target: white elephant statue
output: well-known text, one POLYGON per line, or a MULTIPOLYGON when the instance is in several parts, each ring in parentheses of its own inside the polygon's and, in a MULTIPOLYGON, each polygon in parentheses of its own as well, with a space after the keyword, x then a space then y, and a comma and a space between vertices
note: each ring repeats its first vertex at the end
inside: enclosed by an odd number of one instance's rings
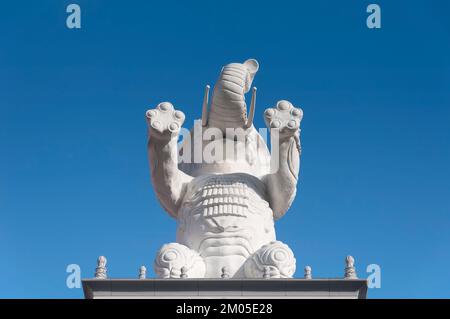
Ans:
MULTIPOLYGON (((242 63, 232 63, 223 67, 214 89, 212 100, 209 106, 209 86, 207 86, 203 103, 202 120, 197 125, 215 138, 209 140, 204 137, 185 139, 178 148, 179 132, 186 116, 169 102, 164 102, 146 113, 149 131, 148 152, 153 186, 157 196, 164 209, 177 221, 176 243, 165 244, 157 254, 154 264, 155 273, 162 278, 220 278, 225 270, 230 278, 288 278, 294 276, 296 260, 290 248, 276 239, 274 221, 285 215, 295 196, 299 170, 300 144, 300 124, 303 114, 302 110, 293 106, 289 101, 281 100, 272 108, 265 110, 264 116, 271 135, 271 154, 262 136, 253 125, 256 96, 256 87, 253 90, 249 113, 244 99, 260 66, 256 60, 250 59, 242 63), (179 161, 188 154, 204 153, 215 146, 224 146, 227 151, 213 152, 215 161, 201 160, 179 161)), ((195 133, 195 125, 191 133, 195 133)))

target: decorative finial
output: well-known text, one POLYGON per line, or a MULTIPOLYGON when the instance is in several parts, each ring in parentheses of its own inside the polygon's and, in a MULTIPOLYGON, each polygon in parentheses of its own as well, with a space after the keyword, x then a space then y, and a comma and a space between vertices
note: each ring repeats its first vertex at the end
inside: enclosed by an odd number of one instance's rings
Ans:
POLYGON ((181 269, 181 273, 180 278, 184 279, 188 278, 187 272, 188 270, 186 266, 183 266, 181 269))
POLYGON ((270 267, 266 266, 264 268, 263 278, 266 279, 270 279, 270 267))
POLYGON ((306 267, 305 265, 304 272, 304 279, 312 279, 312 270, 310 266, 308 264, 306 267))
POLYGON ((221 278, 224 279, 228 279, 230 276, 228 270, 228 269, 225 265, 223 268, 222 266, 221 272, 222 270, 221 278))
POLYGON ((147 270, 145 266, 143 264, 139 269, 139 279, 146 279, 146 274, 147 270))
POLYGON ((354 259, 351 255, 347 256, 345 261, 346 263, 345 274, 344 279, 357 279, 357 275, 356 270, 354 266, 354 259))
POLYGON ((107 279, 107 270, 106 266, 107 260, 104 256, 99 256, 97 262, 97 266, 95 272, 95 279, 107 279))

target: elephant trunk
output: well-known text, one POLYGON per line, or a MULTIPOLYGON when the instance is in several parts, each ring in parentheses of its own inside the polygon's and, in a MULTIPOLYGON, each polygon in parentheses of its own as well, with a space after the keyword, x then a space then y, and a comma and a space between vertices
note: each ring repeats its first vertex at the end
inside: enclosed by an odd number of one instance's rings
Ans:
POLYGON ((225 134, 227 128, 241 128, 245 129, 247 124, 247 109, 245 101, 245 94, 249 91, 251 84, 259 66, 256 60, 251 59, 246 61, 242 64, 238 63, 233 63, 229 64, 224 67, 214 88, 214 92, 208 117, 208 127, 214 127, 219 128, 225 134))

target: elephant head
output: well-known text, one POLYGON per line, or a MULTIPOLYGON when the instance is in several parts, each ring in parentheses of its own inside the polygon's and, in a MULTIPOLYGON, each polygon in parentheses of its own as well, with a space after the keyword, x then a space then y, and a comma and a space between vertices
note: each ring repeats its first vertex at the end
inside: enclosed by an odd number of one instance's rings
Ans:
MULTIPOLYGON (((223 143, 223 154, 217 162, 194 162, 187 163, 182 161, 179 166, 182 171, 192 176, 196 176, 207 173, 227 173, 244 171, 257 176, 265 175, 270 158, 266 143, 253 126, 253 118, 255 109, 256 93, 256 88, 253 88, 250 110, 247 116, 247 106, 245 100, 245 95, 250 89, 259 65, 257 61, 252 58, 242 63, 230 63, 223 67, 214 88, 212 100, 208 111, 209 86, 206 87, 203 106, 201 126, 205 129, 216 130, 219 135, 219 139, 214 139, 214 143, 223 143), (231 156, 226 151, 226 142, 232 140, 234 145, 234 150, 231 156), (233 157, 238 153, 243 155, 240 161, 233 157), (228 136, 227 129, 233 129, 232 136, 228 136)), ((210 140, 195 139, 191 141, 184 141, 179 154, 185 154, 185 150, 191 150, 187 158, 194 159, 192 155, 198 149, 203 150, 211 144, 210 140)), ((196 129, 192 128, 191 133, 196 134, 196 129)))

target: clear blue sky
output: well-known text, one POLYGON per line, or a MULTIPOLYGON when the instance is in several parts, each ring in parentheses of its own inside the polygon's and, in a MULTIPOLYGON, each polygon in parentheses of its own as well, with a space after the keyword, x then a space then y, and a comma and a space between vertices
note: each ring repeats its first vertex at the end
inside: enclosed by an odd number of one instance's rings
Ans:
POLYGON ((301 177, 298 195, 289 212, 277 224, 277 236, 292 248, 297 258, 297 276, 302 276, 304 264, 312 265, 314 277, 342 277, 345 255, 353 254, 360 277, 366 277, 365 267, 374 262, 382 267, 382 288, 369 290, 369 297, 450 297, 450 5, 448 1, 374 1, 382 7, 382 30, 369 30, 365 25, 367 1, 273 1, 266 5, 259 1, 209 1, 193 4, 183 1, 47 1, 2 1, 0 19, 0 297, 82 297, 82 290, 66 288, 66 265, 74 263, 81 265, 82 277, 92 277, 98 255, 108 257, 108 272, 111 277, 135 277, 141 264, 151 267, 155 253, 161 245, 175 239, 175 222, 159 207, 151 186, 147 161, 145 111, 162 101, 169 100, 186 114, 186 128, 201 114, 201 104, 204 84, 214 84, 222 65, 253 57, 261 63, 254 84, 258 89, 256 127, 263 127, 262 111, 280 99, 286 99, 303 108, 301 177), (65 26, 66 6, 71 3, 79 3, 82 10, 82 30, 70 30, 65 26))

